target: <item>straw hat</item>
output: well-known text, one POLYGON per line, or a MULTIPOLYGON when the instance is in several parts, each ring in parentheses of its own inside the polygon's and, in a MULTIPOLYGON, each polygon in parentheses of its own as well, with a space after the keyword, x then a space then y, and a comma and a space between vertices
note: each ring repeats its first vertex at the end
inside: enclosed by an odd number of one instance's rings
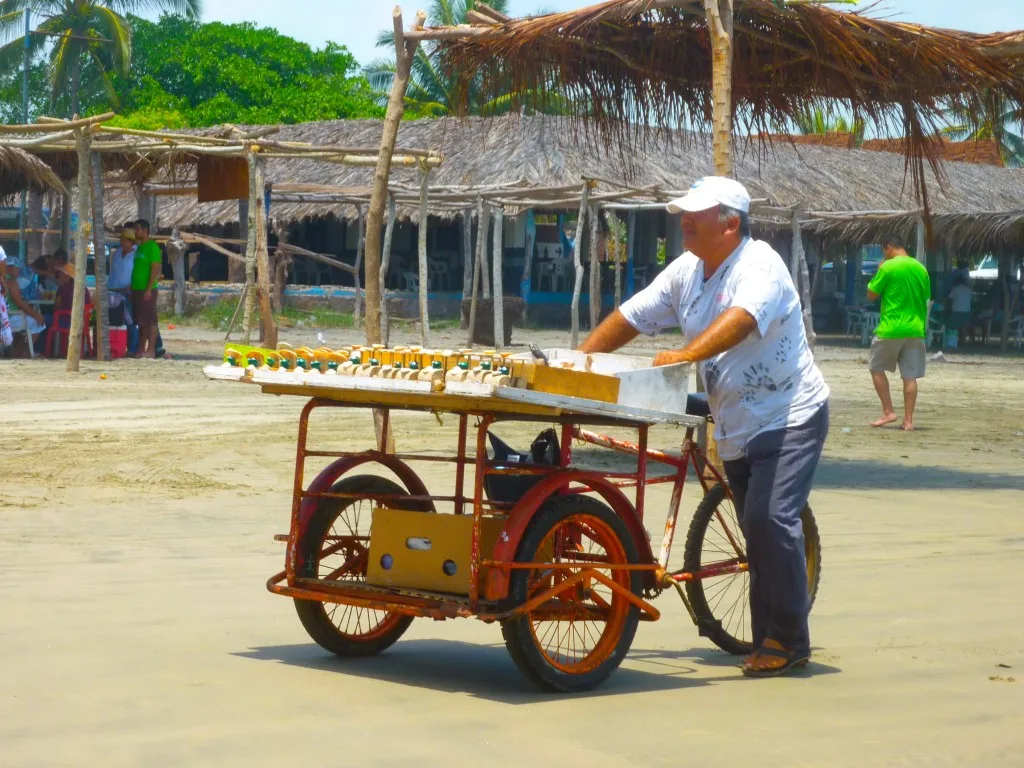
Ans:
POLYGON ((136 240, 135 234, 133 229, 129 228, 124 228, 120 234, 119 239, 123 240, 127 240, 131 242, 135 242, 136 240))
POLYGON ((73 279, 75 278, 75 268, 73 263, 68 262, 60 266, 58 269, 64 273, 64 274, 73 279))

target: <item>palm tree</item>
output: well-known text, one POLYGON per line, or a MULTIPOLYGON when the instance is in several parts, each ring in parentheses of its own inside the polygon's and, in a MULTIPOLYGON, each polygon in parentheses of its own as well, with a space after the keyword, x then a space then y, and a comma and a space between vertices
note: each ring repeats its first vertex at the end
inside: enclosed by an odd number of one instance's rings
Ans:
MULTIPOLYGON (((492 81, 486 91, 482 75, 469 83, 469 94, 457 93, 457 78, 446 71, 437 46, 433 42, 419 45, 413 63, 405 101, 407 115, 412 118, 441 117, 454 113, 461 103, 465 104, 470 115, 497 115, 507 113, 514 103, 526 104, 528 111, 560 114, 565 111, 565 99, 549 95, 542 99, 535 92, 517 93, 508 88, 495 88, 492 81)), ((482 3, 477 0, 433 0, 426 23, 430 26, 450 26, 469 23, 469 12, 482 3)), ((395 72, 395 59, 386 57, 377 59, 364 68, 364 72, 381 104, 386 104, 395 72)), ((394 32, 384 31, 378 36, 377 47, 394 48, 394 32)), ((492 0, 486 4, 499 13, 508 13, 508 0, 492 0)))
POLYGON ((1004 102, 998 105, 989 105, 980 121, 972 118, 964 106, 949 106, 942 114, 950 124, 940 131, 943 135, 954 141, 981 141, 994 139, 998 140, 1004 163, 1011 167, 1024 167, 1024 133, 1021 129, 1024 124, 1024 105, 1004 102))
POLYGON ((855 142, 858 146, 863 140, 864 132, 864 120, 857 119, 850 122, 844 115, 834 116, 830 111, 826 111, 819 107, 813 109, 808 109, 797 119, 797 127, 801 134, 810 135, 822 135, 830 133, 853 133, 855 142))
POLYGON ((199 18, 203 0, 0 0, 0 41, 5 41, 0 50, 0 67, 17 66, 22 55, 22 37, 23 13, 27 11, 41 19, 31 37, 30 48, 32 55, 43 54, 48 55, 51 109, 62 98, 68 98, 69 116, 79 114, 83 68, 87 63, 92 65, 94 74, 101 82, 112 104, 119 105, 119 99, 111 79, 112 74, 127 76, 131 59, 131 30, 126 14, 153 11, 164 11, 199 18))

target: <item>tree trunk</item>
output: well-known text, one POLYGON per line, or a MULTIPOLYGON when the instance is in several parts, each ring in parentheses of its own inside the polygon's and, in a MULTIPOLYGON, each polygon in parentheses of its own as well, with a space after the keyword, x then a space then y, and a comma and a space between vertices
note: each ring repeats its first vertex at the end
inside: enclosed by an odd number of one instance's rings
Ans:
MULTIPOLYGON (((404 101, 414 55, 418 46, 418 41, 406 41, 403 34, 401 10, 396 7, 393 13, 396 51, 396 67, 385 116, 367 220, 366 263, 366 290, 367 312, 366 332, 367 344, 380 343, 381 336, 380 309, 382 288, 380 276, 381 256, 381 233, 385 205, 388 195, 388 180, 399 127, 404 111, 404 101)), ((427 16, 421 11, 417 16, 416 26, 421 28, 427 16)))
MULTIPOLYGON (((252 253, 247 249, 246 258, 247 283, 250 282, 251 271, 255 269, 256 287, 255 295, 259 302, 261 339, 266 348, 276 349, 278 332, 271 304, 271 280, 268 249, 265 195, 265 159, 251 151, 247 153, 250 193, 249 199, 248 244, 252 245, 252 253)), ((250 296, 246 306, 246 340, 249 340, 251 313, 254 302, 250 284, 250 296)))
POLYGON ((382 331, 382 338, 385 345, 389 345, 390 333, 390 322, 387 303, 387 278, 390 266, 391 248, 396 217, 396 205, 394 200, 389 194, 388 199, 388 216, 384 236, 380 273, 380 323, 382 331))
MULTIPOLYGON (((621 261, 620 244, 616 238, 615 245, 614 281, 614 308, 618 309, 621 303, 621 261)), ((617 220, 621 223, 621 219, 617 220)))
POLYGON ((926 230, 923 215, 918 215, 916 229, 916 260, 927 268, 926 237, 926 230))
POLYGON ((254 177, 251 162, 249 168, 249 178, 250 196, 247 205, 247 240, 245 256, 245 283, 243 317, 243 335, 246 345, 251 343, 252 316, 256 305, 256 231, 253 219, 255 208, 259 207, 260 203, 258 196, 255 204, 253 203, 254 177))
POLYGON ((501 204, 494 207, 494 218, 493 225, 494 229, 493 256, 494 260, 493 269, 493 311, 495 348, 499 351, 504 351, 503 282, 503 249, 504 212, 501 204))
MULTIPOLYGON (((42 228, 43 195, 35 191, 31 191, 28 198, 27 219, 27 226, 29 230, 37 230, 42 228)), ((43 254, 43 234, 36 232, 31 232, 26 236, 27 248, 27 260, 30 265, 43 254)))
MULTIPOLYGON (((248 237, 249 203, 248 199, 238 199, 238 206, 239 228, 239 239, 248 242, 248 237)), ((228 259, 227 263, 228 277, 228 282, 235 283, 245 282, 246 276, 245 263, 236 260, 228 259)))
POLYGON ((428 191, 429 171, 424 167, 420 172, 419 218, 418 238, 419 294, 419 301, 421 332, 421 343, 426 348, 429 344, 429 328, 428 293, 429 287, 428 276, 427 253, 428 201, 428 191))
POLYGON ((528 320, 529 305, 532 292, 532 264, 536 238, 536 228, 533 210, 529 209, 525 213, 525 248, 523 274, 520 285, 520 294, 523 299, 523 312, 522 319, 525 326, 528 320))
POLYGON ((91 139, 88 129, 79 129, 75 131, 78 164, 77 195, 79 222, 74 261, 76 276, 74 287, 66 370, 72 372, 79 372, 83 332, 89 332, 85 327, 86 281, 90 201, 90 151, 91 139))
POLYGON ((590 230, 589 246, 590 264, 589 309, 590 329, 591 331, 597 327, 600 318, 601 300, 601 285, 599 261, 599 250, 598 239, 599 233, 598 210, 595 205, 589 206, 590 230))
MULTIPOLYGON (((462 219, 463 239, 463 283, 462 298, 463 302, 471 297, 473 282, 475 262, 473 255, 473 228, 472 209, 468 208, 463 213, 462 219)), ((468 318, 463 318, 460 310, 460 328, 464 330, 467 326, 468 318)))
POLYGON ((95 293, 94 297, 96 325, 97 360, 110 360, 110 343, 108 329, 108 311, 109 305, 107 289, 108 268, 106 254, 106 242, 104 222, 104 208, 102 154, 98 153, 91 153, 91 191, 94 261, 95 293))
POLYGON ((174 288, 174 312, 178 317, 185 315, 186 281, 187 277, 186 272, 185 256, 188 250, 188 245, 180 237, 179 231, 176 227, 172 232, 171 239, 166 243, 167 254, 173 270, 174 288))
POLYGON ((467 346, 471 347, 473 343, 478 307, 479 284, 483 276, 482 266, 486 256, 486 243, 489 226, 486 214, 486 207, 481 196, 477 198, 477 240, 469 316, 467 346))
POLYGON ((366 219, 362 206, 358 206, 357 233, 357 248, 356 257, 354 263, 355 271, 353 275, 355 292, 354 313, 354 327, 358 328, 362 319, 362 289, 360 273, 362 264, 365 245, 366 233, 365 227, 366 219))
POLYGON ((582 189, 576 234, 573 250, 573 256, 575 271, 574 289, 571 304, 571 349, 577 349, 579 342, 579 304, 583 278, 583 268, 580 253, 586 218, 590 186, 590 182, 585 182, 582 189))
POLYGON ((278 238, 278 246, 273 264, 274 274, 274 284, 272 302, 272 308, 276 316, 283 312, 283 296, 287 282, 288 269, 291 263, 291 258, 281 250, 287 244, 289 229, 287 225, 275 220, 274 231, 278 238))
POLYGON ((704 0, 704 4, 712 49, 713 127, 713 149, 715 173, 720 176, 733 176, 732 79, 733 39, 733 0, 704 0))
POLYGON ((60 222, 61 226, 60 243, 59 247, 67 253, 70 247, 71 233, 71 217, 72 201, 70 193, 61 195, 61 215, 60 222))

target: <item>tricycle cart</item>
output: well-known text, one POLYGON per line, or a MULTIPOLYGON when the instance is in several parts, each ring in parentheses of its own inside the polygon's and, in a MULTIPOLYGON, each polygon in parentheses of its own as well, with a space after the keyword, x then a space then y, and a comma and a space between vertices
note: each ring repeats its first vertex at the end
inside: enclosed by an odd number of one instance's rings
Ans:
MULTIPOLYGON (((639 622, 657 620, 661 614, 650 602, 667 588, 677 591, 700 634, 731 654, 751 651, 744 541, 725 480, 700 452, 694 433, 707 423, 706 403, 692 397, 688 415, 657 414, 573 397, 572 405, 509 390, 504 397, 472 397, 445 393, 330 390, 294 383, 263 383, 264 393, 311 396, 300 415, 290 530, 277 538, 287 543, 286 567, 267 582, 269 591, 293 598, 302 624, 317 643, 341 657, 365 656, 381 652, 399 639, 416 616, 438 620, 465 617, 499 623, 508 650, 520 670, 543 690, 583 691, 604 681, 627 655, 639 622), (327 451, 311 449, 306 442, 312 413, 340 407, 377 409, 384 429, 398 411, 422 411, 453 415, 459 422, 454 455, 390 453, 375 445, 365 450, 327 451), (681 567, 670 567, 669 560, 684 484, 691 466, 704 494, 689 525, 681 567), (489 431, 494 425, 512 421, 554 425, 536 441, 531 456, 510 453, 489 431), (634 471, 610 471, 576 466, 571 458, 574 440, 637 457, 634 471), (672 492, 661 544, 655 552, 644 524, 646 491, 655 483, 672 483, 672 492), (679 454, 648 448, 650 428, 662 423, 686 428, 679 454), (421 463, 428 468, 440 461, 455 465, 454 491, 438 493, 412 465, 421 463), (635 444, 599 434, 591 428, 635 429, 635 444), (306 461, 313 457, 334 459, 307 485, 306 461), (648 473, 654 463, 670 469, 666 474, 648 473), (489 457, 488 440, 497 448, 489 457)), ((820 542, 810 508, 803 515, 809 589, 813 601, 820 572, 820 542)))

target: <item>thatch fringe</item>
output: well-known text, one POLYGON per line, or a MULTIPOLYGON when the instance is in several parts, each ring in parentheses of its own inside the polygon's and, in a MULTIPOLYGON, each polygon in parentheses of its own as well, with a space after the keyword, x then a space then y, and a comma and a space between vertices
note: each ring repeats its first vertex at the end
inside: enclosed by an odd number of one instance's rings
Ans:
POLYGON ((22 191, 31 190, 38 192, 53 190, 63 193, 65 189, 60 180, 54 172, 45 162, 21 149, 0 146, 0 200, 4 200, 22 191))

